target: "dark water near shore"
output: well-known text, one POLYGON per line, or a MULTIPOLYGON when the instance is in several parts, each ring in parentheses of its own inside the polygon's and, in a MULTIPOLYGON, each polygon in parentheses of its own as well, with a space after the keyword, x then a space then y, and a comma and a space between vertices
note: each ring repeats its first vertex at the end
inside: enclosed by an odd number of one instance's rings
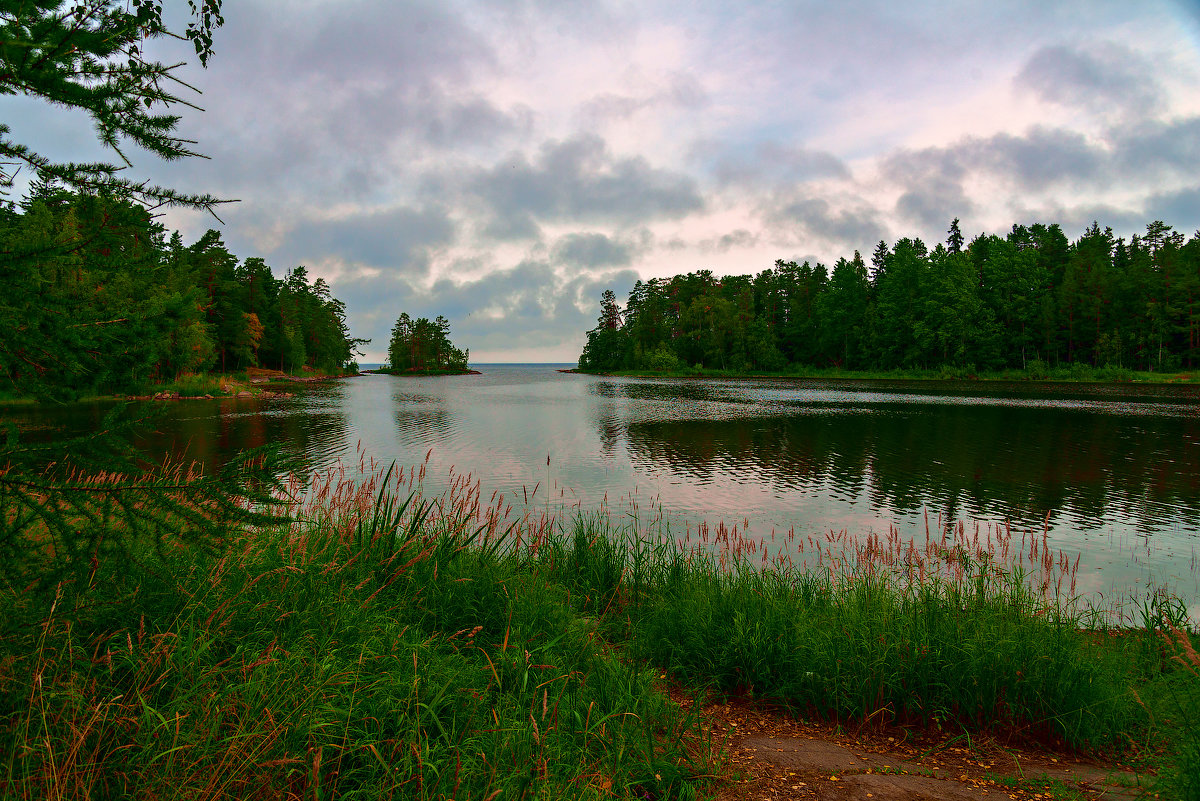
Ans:
MULTIPOLYGON (((374 375, 306 387, 294 399, 188 401, 171 404, 143 444, 151 453, 218 464, 240 448, 278 442, 316 468, 359 463, 360 454, 381 463, 417 464, 429 456, 426 485, 433 490, 452 467, 480 479, 486 495, 497 489, 520 501, 537 486, 531 505, 541 507, 551 486, 554 504, 594 508, 606 500, 615 513, 650 516, 657 507, 675 532, 704 521, 735 523, 759 538, 791 529, 802 535, 845 529, 853 533, 884 532, 894 523, 904 536, 923 531, 928 520, 1005 521, 1040 533, 1046 524, 1052 546, 1081 557, 1079 590, 1112 598, 1144 595, 1149 585, 1168 585, 1196 611, 1200 592, 1196 547, 1200 537, 1200 388, 888 381, 762 380, 739 381, 622 379, 565 374, 545 365, 484 365, 481 375, 413 379, 374 375)), ((85 431, 103 416, 101 405, 48 408, 13 407, 0 414, 48 432, 85 431)))

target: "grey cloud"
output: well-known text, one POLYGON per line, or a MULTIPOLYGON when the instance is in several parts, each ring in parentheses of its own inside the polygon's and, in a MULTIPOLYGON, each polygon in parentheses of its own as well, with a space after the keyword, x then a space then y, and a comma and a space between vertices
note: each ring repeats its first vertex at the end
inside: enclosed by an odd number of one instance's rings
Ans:
POLYGON ((310 199, 315 202, 368 199, 407 181, 420 171, 418 159, 451 151, 457 154, 476 146, 486 150, 501 142, 514 141, 532 128, 532 112, 522 106, 504 110, 479 97, 459 101, 435 91, 418 98, 386 99, 351 93, 337 98, 316 96, 298 104, 296 96, 286 95, 264 102, 260 114, 244 124, 227 114, 212 117, 220 122, 200 134, 202 151, 211 157, 211 161, 190 160, 161 165, 157 171, 166 183, 201 185, 222 195, 247 198, 282 194, 291 199, 310 199), (311 113, 305 109, 311 101, 322 106, 311 113), (306 120, 304 127, 289 123, 300 116, 306 120))
MULTIPOLYGON (((831 153, 778 142, 761 142, 750 152, 732 152, 717 155, 711 169, 717 181, 722 185, 739 185, 753 188, 765 185, 783 185, 799 183, 824 178, 847 178, 851 175, 844 163, 831 153)), ((714 149, 712 145, 701 144, 696 148, 700 153, 714 149)))
POLYGON ((451 13, 448 5, 434 2, 396 3, 387 0, 356 3, 327 16, 321 26, 297 47, 291 48, 291 68, 343 86, 368 85, 379 81, 421 83, 436 75, 439 80, 466 81, 474 66, 494 64, 494 55, 489 41, 464 23, 462 15, 451 13))
POLYGON ((552 259, 556 262, 578 267, 593 267, 627 265, 631 263, 635 251, 632 242, 620 242, 603 234, 588 233, 567 235, 556 242, 551 253, 552 259))
POLYGON ((297 262, 308 261, 333 256, 355 264, 422 276, 427 271, 429 250, 452 243, 455 235, 455 226, 444 210, 435 208, 417 209, 402 207, 394 209, 329 220, 306 220, 287 233, 278 254, 297 262))
POLYGON ((930 148, 918 151, 901 151, 889 157, 883 164, 883 173, 905 190, 895 203, 898 214, 926 228, 932 228, 942 225, 957 216, 961 216, 971 211, 972 205, 963 188, 963 181, 967 173, 963 148, 930 148))
POLYGON ((506 214, 491 216, 482 229, 482 234, 494 240, 504 242, 508 241, 537 240, 541 238, 541 229, 530 213, 513 210, 506 214))
POLYGON ((1035 127, 1021 136, 999 134, 989 138, 968 140, 962 147, 963 159, 977 166, 989 169, 995 174, 1008 176, 1024 189, 1036 189, 1058 181, 1081 183, 1097 179, 1104 174, 1108 160, 1107 152, 1089 143, 1083 135, 1072 131, 1035 127))
POLYGON ((896 211, 905 218, 913 221, 926 228, 935 227, 972 211, 975 205, 966 197, 960 184, 935 180, 926 183, 917 189, 907 191, 898 198, 896 205, 896 211))
POLYGON ((431 108, 431 118, 428 124, 426 138, 430 143, 443 147, 474 142, 514 133, 526 133, 532 128, 533 111, 525 107, 518 107, 509 112, 502 111, 484 99, 476 98, 468 102, 449 105, 443 108, 431 108))
POLYGON ((1090 144, 1082 135, 1071 131, 1034 127, 1020 137, 1004 133, 985 138, 969 137, 946 147, 929 148, 917 151, 900 151, 888 157, 883 164, 883 174, 903 189, 896 206, 898 214, 927 228, 937 228, 955 217, 969 214, 975 207, 964 191, 963 182, 973 172, 987 172, 1008 180, 1025 190, 1034 191, 1056 183, 1083 185, 1100 179, 1108 173, 1110 159, 1106 150, 1090 144))
POLYGON ((913 221, 926 228, 935 227, 970 212, 974 206, 966 195, 960 179, 940 174, 931 174, 918 181, 905 184, 910 188, 899 197, 896 204, 896 211, 907 219, 913 221))
POLYGON ((479 171, 465 178, 464 191, 482 201, 500 222, 527 217, 543 221, 607 222, 627 225, 661 219, 677 219, 703 208, 703 201, 693 181, 686 176, 653 167, 642 157, 615 158, 599 137, 584 134, 564 141, 546 143, 532 162, 519 154, 503 160, 491 169, 479 171))
POLYGON ((1149 122, 1113 127, 1104 142, 1093 142, 1080 133, 1059 128, 1033 127, 1020 136, 1004 133, 986 137, 968 137, 947 146, 914 151, 899 151, 883 162, 883 175, 905 190, 897 209, 912 219, 929 223, 951 211, 951 216, 968 212, 971 208, 961 184, 971 173, 982 172, 1001 178, 1026 191, 1041 191, 1054 186, 1081 188, 1107 185, 1118 180, 1134 184, 1193 173, 1200 170, 1200 116, 1165 122, 1149 122))
POLYGON ((708 100, 707 94, 694 77, 687 75, 674 75, 666 86, 641 96, 619 95, 608 93, 596 96, 582 104, 579 113, 585 123, 596 124, 611 120, 626 120, 643 110, 671 106, 693 109, 703 106, 708 100))
POLYGON ((634 285, 642 277, 632 270, 621 270, 597 275, 579 274, 563 282, 556 306, 556 316, 563 320, 580 320, 581 332, 595 327, 599 312, 601 296, 605 290, 613 290, 619 301, 627 298, 634 285))
POLYGON ((555 36, 574 39, 589 43, 600 41, 620 41, 627 37, 637 23, 605 0, 511 0, 503 3, 486 4, 489 24, 499 25, 505 29, 499 34, 519 41, 523 47, 532 48, 537 46, 532 40, 536 31, 544 34, 552 31, 555 36))
POLYGON ((1152 115, 1162 108, 1164 100, 1163 92, 1154 74, 1154 67, 1143 57, 1124 47, 1110 43, 1087 49, 1059 46, 1043 47, 1033 55, 1014 80, 1018 86, 1032 91, 1044 100, 1073 108, 1082 108, 1102 116, 1152 115))
POLYGON ((849 248, 865 249, 887 235, 876 210, 863 206, 853 209, 834 209, 829 202, 821 198, 801 197, 782 203, 768 213, 768 220, 773 228, 797 235, 812 237, 849 248))
POLYGON ((553 349, 574 341, 582 348, 585 332, 594 326, 601 292, 612 287, 623 298, 638 277, 631 269, 595 275, 580 273, 566 278, 545 261, 526 260, 511 268, 490 273, 476 280, 459 283, 442 279, 427 290, 416 288, 409 279, 399 276, 343 278, 332 284, 333 293, 356 310, 356 319, 369 320, 368 329, 352 333, 373 338, 372 350, 385 350, 391 326, 401 312, 431 318, 442 313, 451 323, 454 342, 473 351, 540 347, 553 349))
POLYGON ((206 165, 193 160, 163 167, 164 180, 193 184, 199 180, 223 194, 248 197, 276 191, 297 197, 362 199, 399 181, 419 158, 448 149, 478 148, 488 150, 529 133, 533 111, 521 106, 502 108, 479 91, 477 82, 497 69, 492 44, 469 15, 432 2, 396 4, 378 0, 355 3, 331 13, 304 12, 274 3, 247 1, 225 7, 226 20, 210 70, 191 75, 206 93, 200 100, 209 110, 202 114, 185 111, 181 130, 200 141, 200 150, 213 157, 206 165))
POLYGON ((1146 212, 1143 216, 1144 220, 1160 220, 1189 236, 1194 232, 1200 231, 1200 186, 1194 186, 1189 188, 1167 193, 1158 194, 1149 198, 1146 205, 1146 212))
POLYGON ((755 246, 759 240, 758 236, 745 229, 737 229, 719 237, 701 242, 700 247, 701 252, 725 253, 736 248, 747 248, 755 246))
POLYGON ((894 153, 883 162, 883 175, 903 190, 896 207, 897 212, 928 230, 941 230, 950 219, 969 215, 976 207, 964 190, 965 179, 976 173, 993 175, 1027 192, 1043 191, 1052 186, 1086 187, 1110 181, 1121 171, 1111 148, 1091 142, 1080 133, 1063 129, 1035 126, 1019 136, 1003 133, 987 137, 968 137, 947 146, 894 153))
POLYGON ((1114 136, 1114 148, 1115 158, 1122 174, 1133 177, 1172 176, 1197 173, 1200 169, 1200 117, 1192 117, 1164 123, 1150 122, 1124 128, 1114 136))

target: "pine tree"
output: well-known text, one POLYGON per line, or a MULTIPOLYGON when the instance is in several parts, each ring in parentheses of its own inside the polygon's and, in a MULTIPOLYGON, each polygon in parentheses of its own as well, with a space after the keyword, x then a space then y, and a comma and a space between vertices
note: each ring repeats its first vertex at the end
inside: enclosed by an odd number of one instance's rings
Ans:
POLYGON ((955 217, 951 223, 948 233, 946 244, 947 249, 950 254, 957 254, 961 252, 964 240, 959 224, 959 218, 955 217))
POLYGON ((18 169, 27 165, 39 180, 54 180, 70 188, 90 192, 105 191, 136 200, 151 209, 170 204, 212 211, 222 201, 209 194, 186 194, 122 176, 120 171, 132 165, 121 147, 124 140, 167 160, 200 155, 190 148, 194 143, 175 133, 180 116, 163 110, 178 104, 196 107, 174 91, 175 86, 188 86, 175 75, 178 65, 169 65, 146 58, 146 43, 166 36, 190 40, 203 67, 213 53, 213 32, 224 23, 220 11, 221 0, 188 0, 194 17, 182 34, 172 31, 163 20, 162 0, 134 0, 130 3, 96 0, 67 5, 55 0, 0 0, 0 94, 32 96, 56 105, 82 110, 93 119, 100 142, 119 156, 119 163, 57 163, 9 137, 10 128, 0 123, 0 190, 12 189, 18 169))

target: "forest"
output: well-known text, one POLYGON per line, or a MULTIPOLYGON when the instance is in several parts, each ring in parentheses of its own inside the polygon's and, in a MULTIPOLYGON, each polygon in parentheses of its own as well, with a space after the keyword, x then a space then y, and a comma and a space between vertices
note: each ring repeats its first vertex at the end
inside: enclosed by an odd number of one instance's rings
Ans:
POLYGON ((353 367, 357 347, 365 342, 349 337, 343 302, 332 297, 324 279, 310 280, 305 266, 296 266, 279 279, 261 257, 240 260, 229 252, 216 231, 210 230, 189 246, 177 231, 169 233, 145 207, 105 192, 73 192, 42 181, 18 204, 0 204, 0 358, 0 393, 64 400, 91 395, 136 393, 187 374, 208 371, 233 372, 256 366, 296 373, 309 370, 336 374, 353 367))
POLYGON ((1160 372, 1194 367, 1200 360, 1200 231, 1189 240, 1159 220, 1126 241, 1095 223, 1072 243, 1057 224, 1014 225, 1006 236, 980 234, 966 245, 957 219, 952 221, 946 242, 931 249, 919 239, 902 238, 890 247, 881 240, 867 264, 858 251, 832 266, 781 261, 756 275, 715 276, 707 270, 636 283, 623 310, 611 289, 603 294, 597 328, 589 331, 578 369, 586 371, 637 370, 672 371, 696 366, 734 371, 776 371, 805 367, 828 367, 852 370, 949 369, 956 374, 1011 369, 1037 373, 1069 364, 1160 372))
POLYGON ((450 327, 448 320, 440 315, 433 321, 423 318, 412 319, 407 313, 402 313, 396 321, 392 329, 388 349, 388 364, 382 371, 396 373, 421 373, 440 372, 461 373, 468 372, 469 351, 455 347, 449 339, 450 327))

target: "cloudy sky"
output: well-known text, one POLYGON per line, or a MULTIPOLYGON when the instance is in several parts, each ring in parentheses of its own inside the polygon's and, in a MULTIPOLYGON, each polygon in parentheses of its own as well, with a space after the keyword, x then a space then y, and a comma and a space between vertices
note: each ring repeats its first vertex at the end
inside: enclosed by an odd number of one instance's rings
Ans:
MULTIPOLYGON (((328 281, 346 305, 353 335, 373 338, 364 362, 380 360, 398 313, 449 317, 455 343, 470 348, 473 361, 575 361, 607 287, 623 299, 635 280, 707 268, 719 274, 758 272, 780 258, 830 262, 906 235, 941 242, 953 216, 967 233, 1004 232, 1015 222, 1058 222, 1073 239, 1094 219, 1127 237, 1158 218, 1191 236, 1200 223, 1200 3, 1174 0, 973 3, 806 0, 674 3, 537 0, 458 2, 227 0, 209 70, 192 65, 179 74, 202 91, 203 113, 186 113, 180 129, 211 159, 166 164, 135 158, 137 173, 178 188, 241 199, 220 211, 225 224, 195 213, 170 212, 165 221, 191 241, 216 226, 236 256, 263 256, 279 275, 299 263, 328 281)), ((23 99, 5 98, 0 113, 17 137, 55 158, 99 158, 87 122, 23 99)))

